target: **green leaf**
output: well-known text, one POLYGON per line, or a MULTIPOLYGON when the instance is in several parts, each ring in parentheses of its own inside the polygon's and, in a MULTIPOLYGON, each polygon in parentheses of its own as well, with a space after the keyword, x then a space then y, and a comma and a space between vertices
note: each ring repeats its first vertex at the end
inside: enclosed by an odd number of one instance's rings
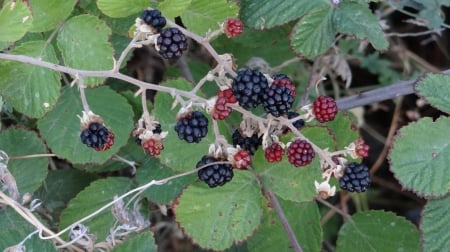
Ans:
MULTIPOLYGON (((322 239, 322 231, 320 223, 320 214, 316 202, 302 203, 296 203, 291 201, 287 201, 277 198, 280 204, 286 217, 292 228, 297 239, 301 245, 303 251, 320 251, 322 239)), ((247 241, 247 248, 251 251, 263 251, 292 252, 292 246, 275 210, 270 207, 264 207, 264 214, 262 224, 254 235, 247 241)))
MULTIPOLYGON (((165 184, 161 185, 156 185, 151 187, 144 192, 143 195, 153 202, 161 204, 166 204, 172 201, 186 186, 194 181, 197 177, 195 172, 195 174, 188 175, 183 177, 171 180, 165 184)), ((136 180, 139 186, 146 184, 153 180, 158 180, 167 178, 176 174, 168 167, 161 165, 157 159, 149 157, 145 159, 141 166, 137 171, 136 176, 136 180)))
POLYGON ((0 41, 5 42, 14 42, 18 40, 23 37, 28 30, 32 27, 32 15, 30 10, 27 5, 27 1, 18 1, 6 0, 4 4, 0 10, 0 41))
POLYGON ((327 51, 335 40, 335 30, 332 22, 333 10, 330 5, 319 9, 315 9, 304 16, 300 20, 294 27, 290 36, 291 46, 295 53, 308 58, 313 58, 327 51))
POLYGON ((92 111, 103 118, 106 126, 109 129, 115 134, 115 140, 114 145, 108 151, 98 152, 81 143, 80 136, 81 132, 80 125, 80 121, 77 115, 81 115, 82 107, 80 99, 80 94, 76 88, 69 88, 67 87, 63 89, 61 97, 56 107, 38 122, 38 127, 43 137, 53 152, 61 158, 67 159, 71 162, 80 164, 87 163, 103 163, 110 158, 113 154, 117 153, 120 148, 126 144, 130 133, 133 128, 133 113, 131 107, 127 102, 125 98, 113 91, 107 87, 103 87, 85 90, 88 103, 92 111))
MULTIPOLYGON (((199 143, 187 143, 186 141, 179 139, 174 129, 176 122, 176 115, 180 108, 178 104, 174 109, 170 109, 174 100, 170 94, 158 92, 155 98, 155 107, 153 113, 158 121, 159 121, 164 131, 168 131, 168 135, 164 140, 164 144, 165 148, 160 155, 161 164, 162 163, 177 171, 186 171, 194 169, 197 163, 201 158, 202 156, 207 154, 209 149, 209 145, 214 142, 214 136, 211 122, 209 122, 208 133, 199 143)), ((183 79, 165 81, 162 85, 177 88, 183 90, 188 90, 192 89, 192 84, 183 79)), ((210 116, 207 120, 211 121, 210 116)))
POLYGON ((162 15, 169 19, 173 20, 187 9, 191 4, 192 0, 165 0, 159 4, 158 8, 162 13, 162 15))
POLYGON ((447 132, 450 126, 450 118, 445 117, 433 122, 431 118, 424 118, 415 123, 413 123, 401 128, 394 142, 389 156, 391 165, 390 168, 394 175, 399 181, 405 189, 413 191, 420 196, 429 197, 441 196, 447 194, 450 187, 450 180, 449 182, 450 172, 447 165, 450 163, 450 148, 448 141, 447 132))
MULTIPOLYGON (((11 61, 0 61, 0 68, 0 92, 6 101, 12 105, 16 110, 32 118, 39 118, 52 109, 55 105, 60 94, 60 76, 59 72, 44 68, 11 61)), ((10 53, 20 55, 25 55, 42 59, 42 60, 54 63, 58 63, 53 47, 47 44, 43 41, 30 41, 21 44, 10 53)))
POLYGON ((420 251, 419 232, 413 224, 402 217, 396 216, 393 212, 371 211, 360 212, 353 215, 351 220, 345 222, 340 231, 339 231, 336 250, 337 252, 344 251, 377 251, 390 252, 407 251, 409 252, 420 251))
MULTIPOLYGON (((64 61, 67 66, 83 70, 107 70, 112 69, 113 65, 114 51, 109 39, 111 35, 111 30, 105 23, 94 16, 88 15, 79 15, 68 20, 58 33, 57 42, 58 46, 61 51, 64 61)), ((94 77, 85 78, 85 86, 93 86, 101 84, 105 78, 94 77)))
POLYGON ((203 182, 198 182, 193 184, 183 191, 175 208, 176 220, 181 226, 187 235, 192 238, 193 242, 203 248, 215 250, 223 250, 230 247, 234 244, 247 239, 255 230, 259 226, 262 215, 262 211, 261 206, 263 203, 261 192, 255 177, 247 171, 235 170, 233 179, 222 187, 210 188, 203 182))
POLYGON ((334 136, 337 144, 337 150, 342 150, 351 143, 355 141, 359 138, 359 133, 352 120, 350 115, 346 112, 340 111, 336 116, 334 120, 326 123, 326 127, 330 129, 334 136))
POLYGON ((146 231, 130 239, 125 241, 124 243, 117 246, 113 248, 112 252, 127 252, 131 251, 136 252, 156 252, 158 251, 152 234, 148 231, 146 231))
POLYGON ((415 87, 419 95, 423 98, 434 107, 444 112, 450 113, 450 99, 448 95, 450 92, 450 76, 442 74, 435 74, 431 73, 426 75, 426 77, 418 82, 415 87))
POLYGON ((130 0, 126 1, 120 0, 98 0, 97 3, 98 8, 106 15, 114 18, 125 17, 141 12, 149 6, 149 0, 130 0))
MULTIPOLYGON (((0 208, 0 226, 2 227, 0 230, 0 250, 5 251, 6 248, 17 245, 36 229, 36 228, 26 221, 23 217, 18 214, 10 207, 0 208)), ((50 240, 41 240, 36 233, 23 244, 27 249, 27 251, 49 251, 47 252, 57 251, 56 249, 50 240)), ((19 250, 11 250, 14 251, 21 251, 19 250)))
POLYGON ((237 17, 238 13, 238 8, 235 3, 223 0, 217 0, 213 1, 207 0, 192 0, 191 5, 180 15, 182 19, 184 25, 191 31, 197 34, 204 35, 210 30, 216 30, 220 28, 219 23, 224 22, 228 18, 233 18, 237 17))
POLYGON ((375 49, 379 50, 383 50, 388 48, 389 44, 387 40, 385 39, 384 34, 379 24, 377 19, 366 5, 354 2, 350 2, 342 1, 335 10, 333 21, 338 32, 354 35, 360 39, 368 39, 375 49))
POLYGON ((330 6, 330 2, 325 0, 317 0, 313 1, 307 0, 287 0, 279 2, 280 1, 264 0, 260 1, 248 0, 243 0, 241 3, 241 8, 240 17, 243 22, 250 27, 263 29, 264 28, 270 28, 287 23, 288 22, 299 18, 308 13, 325 6, 330 6))
POLYGON ((33 32, 43 32, 51 30, 55 28, 70 15, 77 1, 75 0, 67 0, 63 1, 57 0, 44 0, 46 1, 38 0, 30 0, 31 9, 33 13, 33 25, 30 31, 33 32))
POLYGON ((422 220, 420 225, 421 235, 424 251, 444 251, 450 247, 450 232, 448 223, 450 222, 450 195, 446 195, 445 197, 438 199, 430 199, 427 203, 422 213, 422 220))
MULTIPOLYGON (((132 189, 133 185, 132 181, 130 179, 122 177, 111 177, 95 181, 82 191, 73 199, 69 203, 62 213, 60 219, 60 230, 61 230, 71 225, 84 217, 89 215, 114 199, 114 196, 119 196, 132 189)), ((93 218, 83 223, 83 225, 89 227, 91 233, 96 235, 98 241, 103 241, 109 233, 115 221, 110 209, 104 211, 93 218)))
MULTIPOLYGON (((20 194, 31 193, 37 190, 44 180, 47 175, 47 169, 49 162, 47 157, 40 157, 36 158, 16 159, 8 161, 8 169, 16 180, 20 194)), ((39 154, 46 154, 46 148, 44 144, 35 132, 29 131, 22 129, 15 129, 11 128, 0 132, 0 149, 6 152, 10 158, 28 155, 39 154)))

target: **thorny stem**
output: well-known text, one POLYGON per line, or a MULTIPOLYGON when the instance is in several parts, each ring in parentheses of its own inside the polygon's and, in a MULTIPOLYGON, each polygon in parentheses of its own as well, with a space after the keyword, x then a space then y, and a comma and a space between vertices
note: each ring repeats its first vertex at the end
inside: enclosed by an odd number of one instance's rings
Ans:
POLYGON ((114 72, 118 73, 121 67, 121 66, 127 55, 131 50, 132 49, 136 47, 136 43, 135 43, 137 40, 141 35, 141 34, 138 30, 136 34, 131 41, 127 46, 122 52, 118 60, 114 62, 114 66, 112 70, 114 72))
POLYGON ((76 76, 77 80, 77 84, 79 88, 81 101, 82 103, 83 110, 87 113, 91 111, 90 110, 86 97, 85 92, 84 80, 83 76, 79 75, 76 76))

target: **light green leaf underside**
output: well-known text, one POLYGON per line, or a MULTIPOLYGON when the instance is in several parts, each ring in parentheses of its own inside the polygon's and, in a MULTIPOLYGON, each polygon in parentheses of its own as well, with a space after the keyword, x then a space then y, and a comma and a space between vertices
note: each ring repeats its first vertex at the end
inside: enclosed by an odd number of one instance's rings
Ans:
POLYGON ((44 0, 30 0, 31 10, 33 14, 33 25, 30 30, 32 32, 43 32, 51 30, 55 28, 65 20, 71 13, 77 1, 75 0, 44 0))
POLYGON ((106 15, 114 18, 125 17, 129 16, 135 13, 137 18, 140 14, 145 8, 149 7, 150 4, 148 0, 129 0, 125 1, 121 0, 98 0, 97 3, 98 8, 106 15))
POLYGON ((18 40, 23 37, 28 30, 32 27, 32 14, 25 1, 18 1, 6 0, 0 10, 0 42, 14 42, 18 40))
POLYGON ((422 221, 420 227, 421 233, 421 237, 423 241, 423 245, 424 251, 443 251, 447 250, 450 246, 450 226, 447 224, 450 223, 450 197, 448 194, 444 197, 439 199, 432 199, 428 201, 422 213, 422 221))
POLYGON ((416 89, 419 95, 426 99, 432 106, 446 113, 450 113, 450 96, 448 95, 450 92, 450 76, 442 74, 436 74, 430 73, 423 79, 419 81, 416 85, 416 89))

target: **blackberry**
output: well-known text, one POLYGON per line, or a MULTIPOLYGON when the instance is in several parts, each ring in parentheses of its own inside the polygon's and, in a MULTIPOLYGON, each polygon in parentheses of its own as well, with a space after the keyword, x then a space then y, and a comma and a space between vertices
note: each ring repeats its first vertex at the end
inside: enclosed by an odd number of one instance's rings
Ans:
POLYGON ((291 108, 294 101, 294 97, 291 90, 287 86, 278 85, 274 83, 263 93, 263 105, 265 112, 273 115, 274 117, 278 117, 282 115, 287 113, 290 108, 291 108))
POLYGON ((349 164, 346 169, 344 174, 339 180, 339 184, 340 188, 352 192, 363 192, 367 190, 370 184, 370 179, 371 181, 369 170, 367 166, 363 164, 359 164, 354 162, 349 164))
POLYGON ((178 120, 174 128, 177 133, 179 138, 184 140, 189 143, 198 143, 204 137, 205 137, 208 131, 208 120, 201 112, 197 111, 193 111, 183 116, 183 117, 178 120))
MULTIPOLYGON (((234 174, 233 173, 232 165, 228 163, 221 164, 216 164, 210 165, 198 171, 198 178, 212 188, 218 186, 222 186, 226 183, 232 180, 234 174)), ((197 163, 196 168, 204 167, 206 165, 219 161, 225 161, 223 160, 217 159, 211 156, 206 155, 197 163)))
POLYGON ((265 149, 265 153, 264 154, 267 161, 271 163, 274 162, 278 162, 282 160, 282 156, 284 155, 284 150, 282 146, 278 143, 273 142, 269 147, 265 149))
POLYGON ((178 28, 173 27, 169 28, 163 29, 157 39, 157 45, 159 48, 159 52, 164 58, 168 59, 177 58, 181 57, 183 51, 187 49, 188 45, 187 40, 185 36, 178 28))
POLYGON ((250 137, 246 137, 242 135, 240 131, 236 129, 232 136, 232 141, 234 146, 240 145, 240 148, 244 149, 248 151, 250 155, 254 155, 258 148, 262 143, 262 137, 257 137, 259 136, 255 133, 250 137))
POLYGON ((334 120, 335 117, 338 111, 338 109, 336 103, 333 98, 323 95, 319 95, 313 103, 313 113, 315 117, 318 121, 322 123, 334 120))
POLYGON ((294 84, 287 75, 283 74, 277 74, 272 77, 274 80, 272 84, 284 86, 290 89, 291 91, 292 96, 296 97, 296 89, 294 84))
POLYGON ((82 143, 87 145, 89 147, 93 148, 98 151, 103 151, 109 149, 113 145, 114 141, 114 134, 110 131, 103 125, 97 122, 91 122, 86 129, 82 130, 80 136, 82 143))
POLYGON ((228 19, 224 24, 224 31, 227 37, 229 38, 234 37, 238 35, 242 34, 243 30, 243 22, 237 19, 228 19))
POLYGON ((311 163, 315 155, 315 153, 311 144, 305 140, 303 140, 297 139, 289 145, 287 152, 288 160, 290 163, 297 167, 301 166, 305 166, 311 163))
POLYGON ((141 19, 148 25, 152 26, 153 27, 158 31, 159 31, 166 25, 166 21, 165 17, 162 16, 160 11, 156 10, 144 10, 141 15, 141 19))
MULTIPOLYGON (((304 127, 305 123, 306 122, 302 119, 300 119, 298 120, 293 122, 293 126, 298 129, 300 129, 304 127)), ((288 111, 287 115, 288 119, 292 119, 299 116, 300 115, 296 112, 292 111, 288 111)))
POLYGON ((262 103, 263 95, 265 91, 268 87, 268 83, 266 77, 260 72, 256 70, 245 69, 239 71, 233 81, 232 91, 240 106, 246 109, 253 108, 257 106, 262 103))
POLYGON ((243 149, 241 149, 236 153, 235 153, 232 159, 232 166, 237 169, 244 169, 250 165, 252 161, 252 158, 250 154, 247 150, 243 149))

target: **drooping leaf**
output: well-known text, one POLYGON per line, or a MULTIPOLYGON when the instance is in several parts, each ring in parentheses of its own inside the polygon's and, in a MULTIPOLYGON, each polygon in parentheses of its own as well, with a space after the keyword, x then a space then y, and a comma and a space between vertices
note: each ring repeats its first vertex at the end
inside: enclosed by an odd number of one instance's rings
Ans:
POLYGON ((220 28, 219 23, 224 22, 228 18, 232 18, 237 16, 238 12, 238 8, 235 3, 229 1, 221 0, 212 1, 208 0, 192 0, 190 6, 180 15, 182 19, 184 25, 191 31, 202 36, 203 36, 210 30, 216 30, 220 28))
MULTIPOLYGON (((83 70, 110 70, 113 66, 114 49, 108 39, 111 35, 111 30, 105 23, 94 16, 88 15, 80 15, 71 18, 66 22, 59 32, 57 38, 57 42, 58 46, 61 51, 64 61, 67 66, 83 70)), ((95 86, 101 84, 105 78, 93 77, 89 77, 85 79, 85 86, 95 86)))
POLYGON ((20 1, 6 0, 0 10, 0 42, 14 42, 22 38, 25 34, 32 26, 33 21, 31 12, 25 1, 20 1))
POLYGON ((360 212, 353 215, 351 220, 344 223, 339 232, 338 236, 336 252, 347 251, 384 251, 388 252, 405 251, 420 251, 419 232, 413 224, 405 219, 390 212, 373 210, 371 211, 360 212))
POLYGON ((203 182, 198 182, 193 184, 183 191, 175 207, 176 220, 181 226, 187 235, 197 244, 203 248, 217 250, 223 250, 230 247, 233 243, 237 243, 246 239, 253 233, 260 223, 262 215, 261 205, 263 202, 260 189, 254 176, 250 172, 237 170, 234 173, 233 179, 222 187, 210 188, 203 182))
POLYGON ((163 16, 171 20, 175 20, 175 17, 180 16, 191 4, 192 0, 163 0, 159 5, 157 9, 161 11, 163 16))
POLYGON ((63 1, 57 0, 44 0, 46 1, 38 0, 30 0, 31 10, 33 14, 33 25, 30 30, 32 32, 41 32, 48 31, 57 27, 61 23, 69 16, 73 9, 77 1, 75 0, 67 0, 63 1))
MULTIPOLYGON (((47 175, 48 170, 47 169, 49 162, 47 157, 39 157, 35 158, 27 158, 10 160, 8 164, 8 169, 16 180, 18 188, 20 194, 31 193, 37 190, 44 180, 47 175)), ((36 154, 46 154, 46 149, 44 144, 41 139, 39 139, 35 132, 29 131, 22 129, 15 129, 11 128, 0 132, 0 149, 6 152, 10 158, 36 154)))
POLYGON ((306 14, 316 9, 321 8, 330 4, 330 2, 325 0, 315 0, 317 1, 301 0, 275 1, 269 0, 256 1, 252 0, 243 0, 241 3, 240 17, 244 23, 250 27, 262 29, 265 28, 271 28, 275 26, 281 25, 301 17, 306 14))
POLYGON ((424 118, 415 123, 413 123, 401 128, 394 142, 389 157, 391 164, 390 169, 405 189, 414 191, 417 194, 424 197, 441 196, 447 194, 450 187, 448 163, 450 162, 450 149, 446 136, 447 130, 450 126, 450 119, 445 117, 433 122, 431 118, 424 118))
MULTIPOLYGON (((109 178, 97 180, 92 183, 71 200, 67 206, 63 211, 60 218, 60 230, 61 230, 71 225, 84 217, 89 215, 114 199, 114 196, 119 196, 125 193, 133 187, 133 183, 130 179, 122 177, 109 177, 109 178)), ((93 218, 81 224, 88 226, 91 233, 96 235, 98 240, 104 240, 109 233, 111 228, 115 221, 115 219, 112 214, 110 208, 104 211, 93 218)))
MULTIPOLYGON (((320 251, 322 239, 322 229, 320 225, 320 214, 316 202, 298 203, 277 198, 287 219, 299 243, 304 251, 320 251)), ((290 252, 293 250, 288 237, 281 223, 277 214, 273 208, 269 207, 264 207, 264 214, 262 224, 254 235, 247 241, 247 248, 251 251, 267 251, 290 252)))
POLYGON ((434 107, 440 110, 445 112, 450 113, 450 99, 448 95, 450 92, 450 85, 449 87, 450 80, 450 76, 442 74, 434 74, 430 73, 423 79, 419 81, 416 85, 416 89, 419 95, 432 105, 434 107))
POLYGON ((131 251, 136 252, 156 252, 158 251, 152 234, 151 233, 151 232, 146 231, 136 236, 131 238, 123 243, 113 248, 112 252, 127 252, 131 251))
POLYGON ((430 199, 427 203, 422 213, 422 219, 420 227, 423 244, 424 251, 444 251, 450 247, 450 232, 448 224, 450 220, 450 215, 448 214, 450 210, 450 196, 446 195, 445 197, 438 199, 430 199))
MULTIPOLYGON (((37 118, 41 117, 55 106, 57 100, 60 94, 60 74, 55 71, 41 67, 10 61, 0 61, 0 74, 3 78, 0 78, 0 93, 8 103, 10 103, 16 110, 33 118, 37 118)), ((45 43, 45 41, 31 41, 23 43, 11 52, 12 54, 23 55, 40 58, 45 61, 57 63, 56 55, 52 46, 45 43)))
POLYGON ((366 4, 362 4, 355 2, 346 1, 342 1, 335 10, 333 21, 336 27, 336 31, 347 34, 354 35, 360 39, 368 39, 375 49, 380 50, 388 49, 387 48, 389 44, 387 40, 384 38, 384 34, 380 26, 376 17, 372 14, 370 10, 366 4))
POLYGON ((106 15, 115 18, 124 17, 141 12, 146 8, 149 7, 149 1, 145 0, 131 0, 127 1, 117 0, 98 0, 97 3, 99 9, 106 15))
POLYGON ((294 52, 300 55, 308 58, 312 58, 323 53, 330 48, 335 38, 335 31, 332 20, 333 16, 333 10, 331 6, 325 6, 325 7, 313 10, 302 17, 294 27, 290 36, 291 46, 294 52))
MULTIPOLYGON (((158 121, 159 121, 164 131, 168 131, 168 135, 164 140, 165 149, 160 156, 161 163, 166 165, 176 171, 185 171, 194 169, 200 158, 208 153, 209 145, 214 142, 214 136, 210 117, 206 115, 209 121, 208 134, 198 143, 187 143, 186 141, 179 139, 174 128, 176 124, 176 115, 181 107, 178 105, 173 109, 171 109, 174 99, 169 93, 158 92, 155 98, 155 107, 153 113, 158 121)), ((165 81, 162 85, 177 88, 183 90, 188 90, 192 89, 192 84, 182 79, 165 81)))
POLYGON ((67 159, 73 163, 83 164, 86 163, 103 163, 110 158, 113 154, 117 153, 120 148, 126 144, 133 126, 133 113, 131 107, 127 102, 125 98, 113 91, 107 87, 102 87, 85 90, 88 104, 93 112, 102 117, 105 123, 106 127, 114 133, 115 137, 114 145, 108 151, 99 152, 81 143, 80 136, 80 121, 77 115, 81 115, 82 107, 79 93, 77 89, 67 87, 63 89, 61 97, 56 107, 38 122, 38 127, 43 137, 52 151, 61 158, 67 159))

